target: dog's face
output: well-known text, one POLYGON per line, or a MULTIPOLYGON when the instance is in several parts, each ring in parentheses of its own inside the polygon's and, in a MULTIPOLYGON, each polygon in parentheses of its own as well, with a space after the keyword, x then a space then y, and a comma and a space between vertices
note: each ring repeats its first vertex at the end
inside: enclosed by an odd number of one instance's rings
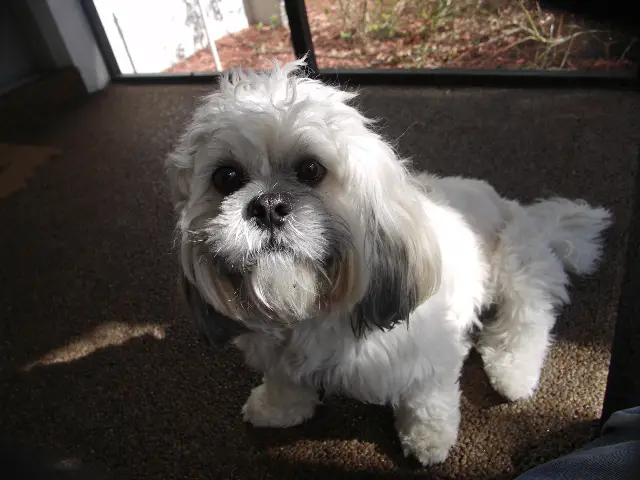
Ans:
POLYGON ((208 334, 222 340, 239 332, 238 325, 250 330, 275 331, 315 318, 350 322, 358 334, 373 326, 386 328, 405 318, 422 301, 437 289, 439 280, 439 253, 424 219, 419 192, 390 147, 369 128, 370 122, 348 103, 355 95, 297 75, 301 62, 295 62, 267 73, 235 73, 222 79, 219 91, 208 97, 198 109, 167 165, 177 211, 184 285, 190 303, 208 334))

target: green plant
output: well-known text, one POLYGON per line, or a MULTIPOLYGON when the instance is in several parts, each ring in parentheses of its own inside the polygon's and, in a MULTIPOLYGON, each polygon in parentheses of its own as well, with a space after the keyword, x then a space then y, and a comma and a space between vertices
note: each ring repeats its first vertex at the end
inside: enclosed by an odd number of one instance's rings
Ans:
POLYGON ((534 6, 530 7, 531 2, 524 0, 519 0, 519 5, 524 15, 525 20, 521 25, 522 30, 529 35, 520 40, 518 44, 530 41, 536 42, 541 45, 537 52, 533 63, 535 67, 543 69, 553 67, 564 68, 569 58, 575 41, 580 37, 594 35, 603 31, 591 29, 585 29, 575 24, 565 25, 565 15, 556 15, 545 13, 541 8, 539 1, 534 1, 534 6))
MULTIPOLYGON (((476 68, 508 67, 546 69, 555 68, 578 68, 593 61, 623 62, 634 45, 634 41, 620 46, 625 51, 612 60, 609 48, 620 40, 582 23, 571 16, 551 13, 540 6, 540 0, 331 0, 332 8, 323 8, 325 15, 334 15, 331 40, 338 36, 342 41, 339 49, 358 49, 362 61, 374 66, 402 65, 411 68, 429 68, 446 65, 476 68), (592 49, 600 43, 604 46, 604 56, 590 59, 592 49), (588 53, 585 57, 577 56, 578 51, 588 53)), ((348 58, 331 52, 330 58, 348 58)))
POLYGON ((423 38, 428 37, 431 33, 439 30, 445 27, 450 27, 449 23, 455 18, 456 13, 454 2, 454 0, 435 0, 437 1, 425 2, 420 12, 420 17, 423 21, 422 25, 420 29, 420 33, 423 38))
POLYGON ((399 21, 409 6, 425 2, 430 0, 338 0, 340 21, 342 22, 342 31, 351 33, 351 37, 363 39, 368 36, 379 37, 392 37, 397 34, 399 21))

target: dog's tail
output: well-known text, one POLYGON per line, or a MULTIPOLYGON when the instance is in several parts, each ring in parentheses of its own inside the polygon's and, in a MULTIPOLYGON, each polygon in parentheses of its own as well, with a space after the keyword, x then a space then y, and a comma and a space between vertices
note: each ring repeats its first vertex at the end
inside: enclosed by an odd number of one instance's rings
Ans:
POLYGON ((605 208, 592 206, 582 201, 577 201, 561 198, 551 198, 539 201, 526 207, 527 212, 534 217, 538 226, 545 234, 549 240, 550 247, 561 260, 568 271, 580 275, 586 275, 592 273, 597 269, 599 261, 602 255, 602 233, 612 224, 612 213, 605 208))

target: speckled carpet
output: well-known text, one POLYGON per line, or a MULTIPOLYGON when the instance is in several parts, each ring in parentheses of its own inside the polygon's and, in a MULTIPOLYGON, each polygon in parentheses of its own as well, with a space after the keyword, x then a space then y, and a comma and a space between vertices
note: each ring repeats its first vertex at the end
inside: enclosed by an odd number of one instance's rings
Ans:
POLYGON ((486 178, 502 193, 525 201, 546 193, 578 197, 612 208, 617 223, 608 235, 605 265, 593 278, 577 281, 572 289, 573 304, 564 311, 556 330, 557 341, 544 370, 541 388, 533 400, 505 405, 491 390, 475 355, 470 358, 463 379, 463 421, 459 445, 445 465, 427 471, 401 456, 390 410, 339 399, 332 400, 306 425, 286 430, 258 430, 243 424, 238 411, 259 376, 245 368, 234 349, 212 350, 200 343, 176 296, 176 267, 172 243, 173 215, 163 171, 163 159, 186 120, 203 86, 116 86, 109 87, 32 138, 31 143, 60 151, 45 161, 13 192, 0 200, 0 440, 54 452, 65 465, 93 464, 115 479, 306 478, 510 478, 530 467, 579 447, 588 441, 600 416, 622 273, 640 133, 640 102, 632 93, 368 88, 361 101, 371 115, 386 118, 385 132, 422 167, 443 174, 461 174, 486 178))

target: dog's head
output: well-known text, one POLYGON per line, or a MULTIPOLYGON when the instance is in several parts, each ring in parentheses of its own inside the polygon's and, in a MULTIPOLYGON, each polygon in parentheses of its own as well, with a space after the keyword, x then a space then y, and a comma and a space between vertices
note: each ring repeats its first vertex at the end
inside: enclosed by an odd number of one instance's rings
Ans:
POLYGON ((208 335, 223 341, 243 330, 279 331, 310 319, 351 322, 356 334, 362 334, 369 328, 389 328, 407 317, 414 308, 439 288, 440 254, 424 214, 421 192, 391 147, 372 129, 372 123, 349 103, 357 96, 301 75, 302 60, 263 73, 235 71, 221 78, 219 89, 203 100, 166 165, 179 218, 177 228, 186 297, 208 335))

